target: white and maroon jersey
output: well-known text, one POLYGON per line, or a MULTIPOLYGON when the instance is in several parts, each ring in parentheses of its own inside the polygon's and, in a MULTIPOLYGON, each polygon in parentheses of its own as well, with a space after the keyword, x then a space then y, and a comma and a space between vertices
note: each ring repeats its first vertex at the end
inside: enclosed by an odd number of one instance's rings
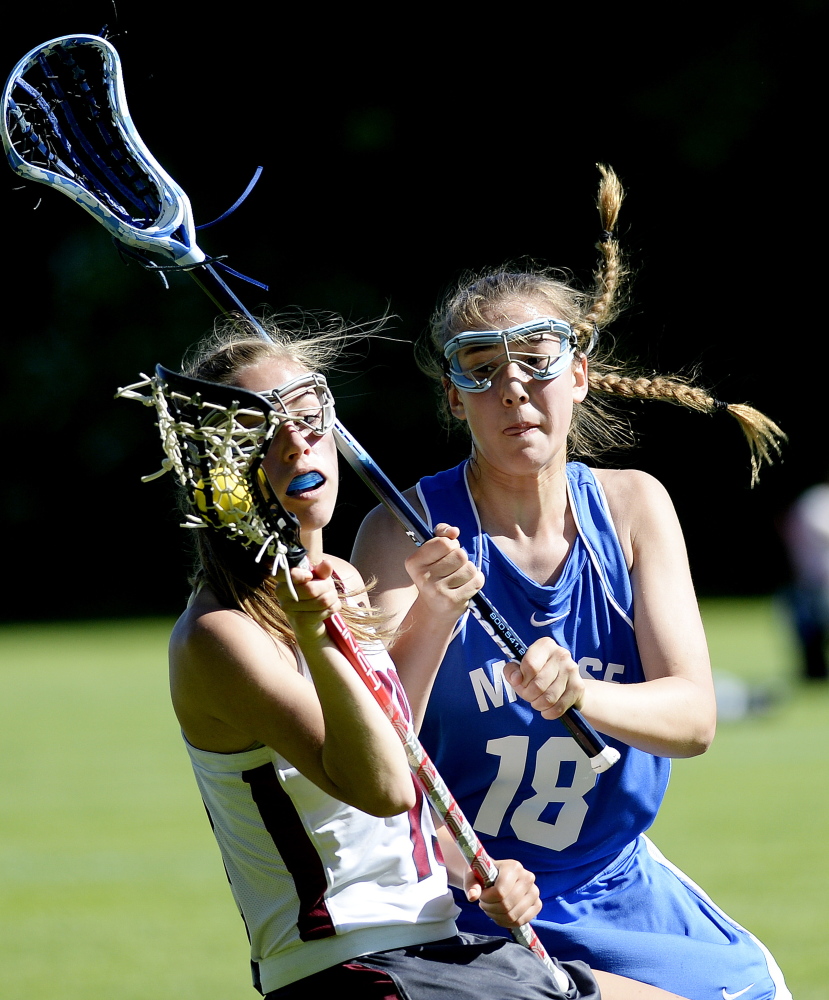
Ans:
MULTIPOLYGON (((437 940, 455 934, 454 905, 428 805, 419 791, 416 804, 409 812, 385 819, 368 815, 327 795, 274 750, 265 746, 234 754, 211 753, 193 747, 185 742, 230 883, 249 936, 254 984, 263 994, 358 955, 437 940)), ((388 654, 379 643, 363 651, 402 711, 409 717, 408 705, 388 654)))

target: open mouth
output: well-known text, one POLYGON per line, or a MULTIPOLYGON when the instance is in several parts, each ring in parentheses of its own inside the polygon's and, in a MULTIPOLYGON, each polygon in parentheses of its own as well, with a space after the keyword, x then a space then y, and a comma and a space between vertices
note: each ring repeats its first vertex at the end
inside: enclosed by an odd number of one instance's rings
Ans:
POLYGON ((298 495, 315 489, 322 485, 325 481, 324 477, 319 472, 313 471, 294 477, 290 482, 286 492, 289 497, 298 495))

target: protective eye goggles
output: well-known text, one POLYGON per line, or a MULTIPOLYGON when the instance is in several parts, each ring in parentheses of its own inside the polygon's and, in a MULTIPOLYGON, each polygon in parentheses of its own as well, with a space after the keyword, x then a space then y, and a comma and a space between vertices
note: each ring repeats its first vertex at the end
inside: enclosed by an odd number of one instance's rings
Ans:
POLYGON ((317 436, 322 436, 332 429, 335 419, 335 410, 334 399, 324 377, 318 373, 310 373, 300 376, 268 392, 258 393, 274 406, 278 413, 281 422, 293 422, 304 432, 309 432, 317 436))
POLYGON ((468 392, 483 392, 490 388, 494 379, 503 368, 512 363, 518 364, 535 379, 544 381, 555 379, 572 363, 577 341, 570 325, 564 321, 552 318, 544 318, 497 331, 472 331, 459 334, 447 343, 444 350, 446 372, 454 386, 468 392))

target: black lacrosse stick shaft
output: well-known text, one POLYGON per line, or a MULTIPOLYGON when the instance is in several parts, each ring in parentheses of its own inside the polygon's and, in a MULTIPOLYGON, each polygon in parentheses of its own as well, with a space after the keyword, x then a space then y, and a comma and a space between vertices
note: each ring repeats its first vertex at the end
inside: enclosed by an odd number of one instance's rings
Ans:
MULTIPOLYGON (((348 463, 384 505, 396 517, 412 540, 419 545, 435 536, 406 499, 347 430, 337 421, 334 431, 339 450, 348 463)), ((527 646, 487 598, 482 590, 470 600, 470 610, 495 643, 510 659, 521 660, 527 651, 527 646)), ((616 750, 609 747, 578 710, 570 708, 561 717, 562 722, 588 757, 605 765, 601 770, 612 765, 618 757, 616 750)))
POLYGON ((187 270, 188 274, 221 312, 226 313, 238 312, 254 325, 264 339, 270 339, 262 328, 260 324, 222 278, 212 264, 208 263, 187 270))
MULTIPOLYGON (((337 420, 334 433, 341 454, 376 496, 399 521, 406 532, 417 545, 435 536, 406 499, 347 430, 337 420)), ((510 659, 521 660, 527 651, 526 645, 481 591, 470 602, 470 610, 499 649, 510 659)), ((570 708, 560 719, 577 743, 590 759, 593 769, 598 772, 605 770, 618 760, 619 752, 607 744, 577 709, 570 708)), ((239 312, 247 318, 265 339, 270 339, 257 321, 209 263, 187 271, 222 312, 239 312)))

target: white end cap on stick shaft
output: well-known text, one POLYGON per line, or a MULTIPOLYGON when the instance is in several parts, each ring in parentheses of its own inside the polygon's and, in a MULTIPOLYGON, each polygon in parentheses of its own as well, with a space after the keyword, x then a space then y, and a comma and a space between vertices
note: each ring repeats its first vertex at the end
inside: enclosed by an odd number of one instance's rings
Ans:
POLYGON ((597 773, 604 772, 614 765, 620 758, 620 752, 615 748, 608 745, 598 754, 590 759, 591 768, 597 773))

